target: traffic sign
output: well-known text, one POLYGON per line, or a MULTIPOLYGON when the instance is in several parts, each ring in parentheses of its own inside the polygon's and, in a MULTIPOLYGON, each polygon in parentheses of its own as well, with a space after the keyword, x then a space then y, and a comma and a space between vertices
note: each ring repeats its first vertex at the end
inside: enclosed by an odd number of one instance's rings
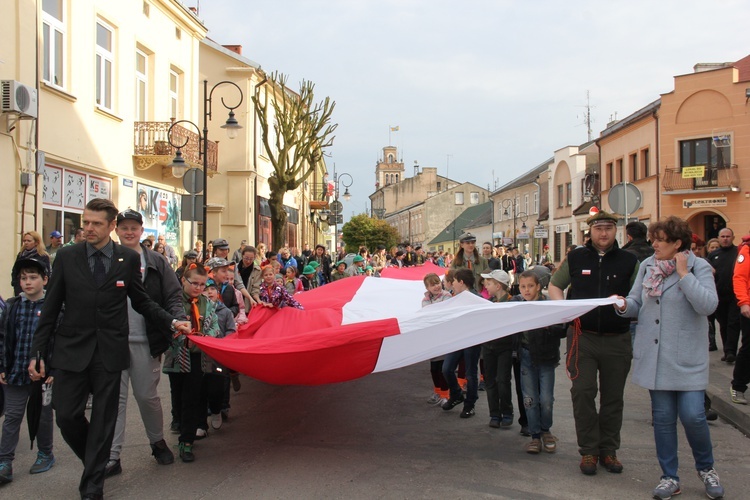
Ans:
POLYGON ((624 215, 628 215, 637 211, 641 206, 642 196, 640 190, 632 183, 623 182, 611 188, 608 198, 609 205, 614 213, 624 215))
POLYGON ((340 201, 336 200, 330 203, 330 211, 334 214, 340 214, 343 210, 343 205, 340 201))
POLYGON ((203 171, 197 168, 190 168, 185 174, 183 178, 183 185, 186 191, 191 194, 196 194, 202 192, 204 186, 203 171))

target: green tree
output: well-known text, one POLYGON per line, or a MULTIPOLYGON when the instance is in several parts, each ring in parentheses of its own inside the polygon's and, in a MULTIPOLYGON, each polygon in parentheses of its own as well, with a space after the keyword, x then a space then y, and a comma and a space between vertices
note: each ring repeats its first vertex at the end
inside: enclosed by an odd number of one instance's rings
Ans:
POLYGON ((272 231, 271 247, 275 250, 282 246, 286 240, 287 230, 287 216, 283 206, 283 198, 285 193, 296 189, 314 172, 316 165, 323 161, 324 150, 332 145, 337 124, 331 124, 331 116, 336 104, 328 96, 321 102, 314 102, 314 83, 304 80, 300 84, 299 94, 295 93, 286 88, 287 76, 276 72, 259 84, 252 99, 261 129, 261 139, 273 168, 273 172, 268 180, 270 188, 269 208, 271 213, 272 231), (265 91, 261 93, 261 86, 265 91))
POLYGON ((370 217, 366 214, 360 214, 351 218, 342 228, 342 238, 347 249, 347 251, 355 253, 360 246, 365 246, 372 252, 376 249, 378 245, 384 245, 387 249, 396 244, 399 236, 396 230, 383 220, 370 217))

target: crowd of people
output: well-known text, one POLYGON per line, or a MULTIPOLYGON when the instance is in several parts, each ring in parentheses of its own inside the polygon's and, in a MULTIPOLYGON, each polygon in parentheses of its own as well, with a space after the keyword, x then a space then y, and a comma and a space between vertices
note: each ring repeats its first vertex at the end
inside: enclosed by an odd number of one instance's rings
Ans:
POLYGON ((650 392, 657 457, 662 473, 653 498, 667 499, 680 492, 677 458, 676 422, 678 415, 688 437, 697 471, 710 499, 724 495, 715 469, 707 418, 713 418, 706 396, 709 350, 718 350, 713 325, 718 321, 724 362, 736 364, 730 392, 733 403, 748 404, 744 394, 750 381, 750 350, 746 337, 750 331, 750 235, 735 247, 733 232, 727 227, 706 244, 690 231, 687 222, 671 216, 650 226, 634 221, 626 226, 628 243, 620 248, 615 238, 617 217, 602 211, 590 216, 586 244, 571 247, 557 270, 547 246, 534 260, 517 248, 478 242, 472 233, 461 234, 457 253, 427 252, 420 246, 361 248, 354 254, 329 255, 322 244, 300 250, 284 246, 275 251, 243 241, 230 257, 229 241, 221 237, 184 253, 181 262, 163 237, 145 238, 141 213, 131 210, 119 212, 109 200, 91 200, 83 214, 83 228, 65 245, 59 232, 51 233, 51 247, 45 247, 38 232, 26 232, 11 276, 16 296, 8 300, 0 321, 0 383, 3 387, 5 416, 0 443, 0 484, 13 481, 12 464, 26 405, 37 383, 52 388, 52 404, 43 404, 37 437, 38 453, 30 473, 47 472, 55 463, 52 442, 53 407, 63 437, 85 466, 79 488, 82 498, 102 498, 105 478, 122 472, 120 454, 124 444, 127 401, 131 389, 156 463, 173 464, 175 457, 164 436, 164 416, 157 388, 162 373, 168 375, 172 413, 169 431, 177 435, 179 458, 186 463, 195 461, 194 442, 221 428, 229 417, 231 392, 242 388, 237 374, 213 361, 188 336, 195 335, 222 338, 237 331, 253 308, 302 308, 297 295, 352 276, 378 276, 386 267, 420 266, 430 262, 446 270, 425 275, 422 307, 430 307, 464 293, 475 294, 495 303, 618 297, 616 306, 600 306, 571 323, 520 332, 429 360, 433 389, 428 401, 447 412, 462 404, 459 418, 474 418, 480 390, 487 396, 490 428, 512 428, 516 407, 528 454, 554 453, 559 443, 552 431, 556 367, 563 361, 569 377, 581 473, 595 475, 599 466, 612 474, 624 471, 616 452, 620 449, 625 383, 633 363, 633 382, 650 392), (561 356, 561 340, 566 339, 566 356, 561 356), (91 413, 86 417, 89 396, 91 413))

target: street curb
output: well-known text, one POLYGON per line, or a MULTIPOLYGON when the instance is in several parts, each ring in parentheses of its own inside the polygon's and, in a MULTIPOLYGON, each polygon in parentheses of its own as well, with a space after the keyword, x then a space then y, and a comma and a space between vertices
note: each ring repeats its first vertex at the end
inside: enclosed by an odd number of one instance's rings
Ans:
POLYGON ((710 368, 710 382, 706 390, 707 394, 711 400, 711 406, 719 415, 723 419, 731 424, 746 436, 750 436, 750 406, 736 404, 731 401, 730 393, 731 381, 731 374, 733 369, 733 365, 729 365, 722 362, 712 362, 710 368))

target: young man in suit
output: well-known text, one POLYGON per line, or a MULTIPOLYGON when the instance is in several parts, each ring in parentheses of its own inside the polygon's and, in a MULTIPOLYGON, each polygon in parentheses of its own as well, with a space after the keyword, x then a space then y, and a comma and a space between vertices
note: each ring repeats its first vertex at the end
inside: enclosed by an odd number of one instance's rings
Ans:
POLYGON ((162 329, 189 334, 189 322, 179 321, 151 300, 144 289, 140 273, 141 261, 137 253, 113 242, 109 236, 115 227, 118 210, 110 200, 94 199, 86 205, 82 219, 86 243, 59 249, 32 346, 32 353, 42 353, 38 372, 33 359, 28 368, 32 381, 45 377, 47 346, 54 335, 52 362, 55 369, 55 386, 53 402, 57 415, 56 419, 63 437, 83 463, 84 468, 79 487, 82 499, 103 499, 104 470, 108 459, 117 417, 121 372, 129 366, 128 321, 128 297, 134 310, 162 329), (90 422, 84 417, 88 393, 94 394, 90 422), (56 329, 55 323, 64 303, 65 313, 62 321, 56 329))

